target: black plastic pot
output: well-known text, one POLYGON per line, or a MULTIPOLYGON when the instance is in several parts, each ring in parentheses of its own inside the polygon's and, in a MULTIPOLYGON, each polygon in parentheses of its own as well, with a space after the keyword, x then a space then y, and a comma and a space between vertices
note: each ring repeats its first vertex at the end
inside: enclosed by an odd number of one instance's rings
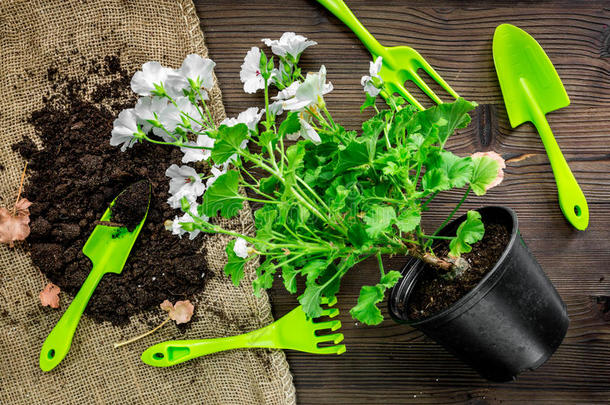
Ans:
MULTIPOLYGON (((518 229, 518 221, 514 210, 502 207, 487 207, 478 209, 485 224, 492 222, 505 224, 511 233, 510 241, 494 268, 486 274, 476 287, 450 307, 425 319, 412 321, 407 317, 408 299, 425 267, 418 259, 411 259, 402 270, 403 277, 390 293, 389 308, 391 316, 399 323, 406 323, 422 331, 476 370, 484 377, 492 381, 501 382, 512 380, 522 371, 539 367, 553 354, 565 336, 569 322, 565 305, 538 263, 523 241, 518 229)), ((447 226, 440 234, 455 235, 456 228, 466 217, 462 216, 447 226)))

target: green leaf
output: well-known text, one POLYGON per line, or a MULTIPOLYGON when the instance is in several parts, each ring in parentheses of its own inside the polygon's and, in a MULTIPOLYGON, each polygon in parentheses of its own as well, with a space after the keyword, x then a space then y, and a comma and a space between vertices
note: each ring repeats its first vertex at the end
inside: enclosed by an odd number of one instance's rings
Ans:
POLYGON ((480 196, 485 194, 489 185, 496 179, 498 175, 499 165, 497 161, 487 156, 481 156, 479 157, 472 158, 473 169, 470 184, 476 195, 480 196))
POLYGON ((219 210, 222 216, 226 218, 231 218, 235 216, 243 206, 244 197, 240 195, 238 187, 239 175, 237 171, 231 170, 220 176, 216 180, 205 193, 203 199, 203 207, 205 215, 212 217, 216 216, 219 210))
POLYGON ((272 175, 271 176, 263 178, 260 179, 260 189, 263 193, 270 194, 274 191, 275 191, 276 185, 278 184, 279 180, 276 176, 272 175))
POLYGON ((228 259, 227 263, 224 268, 224 272, 231 280, 236 287, 239 286, 240 281, 244 275, 244 267, 246 260, 240 257, 235 254, 234 250, 236 239, 232 239, 227 245, 225 251, 227 254, 228 259))
POLYGON ((448 138, 458 129, 466 127, 471 119, 468 112, 476 108, 477 104, 473 102, 469 102, 459 97, 454 103, 443 103, 417 113, 409 124, 408 129, 410 133, 419 132, 432 142, 443 146, 448 138))
POLYGON ((260 297, 261 291, 264 289, 268 289, 272 287, 274 279, 274 275, 276 271, 271 260, 267 259, 257 269, 257 277, 252 283, 253 290, 256 297, 260 297))
POLYGON ((403 275, 400 272, 392 270, 393 271, 388 271, 380 280, 379 285, 387 289, 393 287, 403 275))
POLYGON ((429 153, 426 165, 429 168, 439 168, 445 172, 449 180, 451 187, 460 188, 470 181, 473 170, 472 157, 467 157, 461 158, 446 150, 443 150, 437 153, 429 153))
POLYGON ((377 325, 383 321, 383 317, 377 305, 377 304, 383 300, 385 292, 388 288, 392 288, 402 276, 400 272, 394 271, 390 271, 382 277, 377 285, 373 286, 363 286, 361 289, 357 304, 350 311, 350 313, 353 317, 362 322, 369 325, 377 325))
POLYGON ((378 237, 383 232, 389 230, 396 218, 396 214, 394 208, 390 206, 379 206, 377 205, 367 212, 364 218, 364 221, 366 225, 366 231, 369 236, 374 239, 378 237))
POLYGON ((416 226, 420 224, 421 218, 421 214, 415 209, 405 209, 401 211, 395 222, 399 230, 406 233, 413 231, 416 227, 416 226))
POLYGON ((369 238, 367 234, 363 225, 359 221, 348 228, 347 236, 350 243, 354 246, 358 248, 363 246, 369 242, 369 238))
POLYGON ((322 287, 314 283, 307 286, 303 294, 298 297, 298 301, 302 306, 304 311, 308 317, 313 318, 319 317, 322 313, 322 308, 320 304, 322 292, 322 287))
POLYGON ((284 264, 282 267, 282 275, 283 283, 287 291, 292 294, 296 293, 297 289, 296 277, 299 273, 294 267, 289 264, 284 264))
POLYGON ((215 164, 222 164, 240 149, 243 141, 247 138, 248 128, 245 124, 241 123, 234 126, 221 125, 218 130, 218 137, 214 143, 214 147, 211 152, 211 156, 215 164))
POLYGON ((371 96, 367 93, 365 93, 366 95, 366 99, 365 101, 360 108, 361 113, 362 112, 368 107, 373 106, 375 105, 376 97, 371 96))
POLYGON ((328 265, 328 261, 319 259, 310 261, 300 270, 300 274, 304 277, 306 277, 306 285, 315 285, 316 281, 321 274, 328 265))
POLYGON ((357 304, 350 311, 351 315, 358 320, 368 325, 378 325, 383 321, 383 317, 379 309, 376 304, 383 300, 385 290, 378 285, 373 286, 364 286, 361 288, 357 304))
POLYGON ((479 212, 471 210, 467 212, 467 217, 465 221, 461 223, 456 232, 456 237, 450 241, 450 256, 458 257, 463 253, 468 253, 472 249, 471 244, 475 243, 482 239, 484 232, 484 226, 479 212))
POLYGON ((438 168, 426 171, 422 179, 422 186, 423 190, 430 192, 434 192, 446 190, 450 189, 451 187, 449 179, 443 169, 438 168))
POLYGON ((301 129, 301 125, 298 112, 289 112, 286 118, 279 127, 278 132, 279 136, 283 137, 283 136, 299 132, 301 129))
POLYGON ((277 209, 270 204, 267 204, 254 212, 256 232, 257 239, 268 240, 273 239, 272 232, 274 222, 278 215, 277 209))
POLYGON ((335 174, 339 174, 356 167, 365 165, 369 163, 369 150, 367 144, 356 141, 351 141, 345 149, 339 151, 337 165, 335 168, 335 174))

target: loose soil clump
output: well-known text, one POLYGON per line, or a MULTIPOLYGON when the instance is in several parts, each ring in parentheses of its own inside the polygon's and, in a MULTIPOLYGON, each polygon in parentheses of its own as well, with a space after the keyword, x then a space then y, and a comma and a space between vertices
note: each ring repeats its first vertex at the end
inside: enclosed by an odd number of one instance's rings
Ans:
MULTIPOLYGON (((31 139, 25 139, 13 146, 28 162, 29 180, 23 193, 33 204, 30 208, 32 221, 29 241, 33 262, 53 282, 72 295, 78 291, 91 269, 91 262, 82 252, 82 248, 107 207, 120 192, 140 180, 147 180, 152 190, 150 205, 146 221, 121 274, 105 274, 90 301, 86 313, 98 321, 108 320, 115 324, 127 323, 129 316, 158 306, 165 299, 172 301, 188 299, 205 287, 207 269, 200 251, 205 235, 192 241, 187 238, 180 239, 166 230, 163 223, 178 213, 167 204, 168 186, 165 169, 181 160, 181 152, 175 148, 149 144, 138 144, 124 152, 109 144, 113 122, 121 109, 134 106, 135 99, 129 87, 131 74, 121 67, 120 55, 111 55, 100 61, 88 61, 81 57, 82 79, 65 76, 59 66, 49 67, 47 76, 52 90, 43 97, 43 107, 32 113, 28 120, 34 127, 43 144, 41 151, 31 139), (85 84, 93 75, 100 84, 92 88, 85 84)), ((143 216, 142 208, 147 205, 134 201, 127 201, 113 218, 134 228, 143 216)))
POLYGON ((115 203, 110 209, 111 213, 110 220, 114 222, 125 226, 130 233, 137 227, 144 217, 148 205, 149 193, 149 185, 147 181, 139 181, 130 186, 117 197, 115 203))
MULTIPOLYGON (((485 233, 482 240, 472 245, 472 251, 461 255, 472 267, 453 280, 446 280, 438 270, 428 267, 423 270, 420 277, 411 294, 408 303, 408 315, 410 320, 420 320, 435 314, 451 306, 475 287, 494 266, 500 258, 510 239, 510 234, 505 225, 495 223, 485 224, 485 233)), ((434 251, 439 255, 444 256, 449 253, 448 244, 443 240, 434 251)))

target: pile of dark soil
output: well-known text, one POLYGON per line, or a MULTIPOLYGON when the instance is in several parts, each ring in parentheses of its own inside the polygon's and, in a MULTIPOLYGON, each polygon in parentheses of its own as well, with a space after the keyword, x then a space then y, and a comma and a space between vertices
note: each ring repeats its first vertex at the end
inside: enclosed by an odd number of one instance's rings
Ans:
MULTIPOLYGON (((428 267, 424 269, 408 300, 408 319, 417 320, 431 316, 451 306, 475 287, 479 282, 495 265, 509 242, 510 234, 508 230, 503 224, 485 224, 485 233, 482 240, 472 245, 472 251, 461 255, 472 267, 453 280, 446 280, 438 270, 428 267)), ((448 243, 440 243, 435 250, 436 255, 445 256, 448 252, 448 243)))
MULTIPOLYGON (((158 306, 164 300, 187 299, 204 288, 206 271, 203 255, 198 253, 204 239, 200 237, 191 242, 188 238, 180 239, 166 230, 163 224, 166 219, 172 219, 178 212, 167 205, 168 181, 164 173, 169 165, 180 162, 181 153, 178 149, 150 144, 138 144, 124 152, 109 143, 113 122, 121 109, 134 106, 135 100, 129 86, 131 73, 121 68, 120 55, 112 55, 101 61, 87 61, 82 56, 83 80, 63 75, 60 67, 50 67, 47 76, 53 91, 43 97, 44 106, 28 118, 44 145, 40 151, 29 138, 13 146, 28 162, 29 181, 23 195, 34 203, 30 208, 32 221, 29 239, 33 263, 54 283, 70 294, 76 293, 91 270, 91 261, 80 251, 104 211, 120 192, 135 182, 146 178, 152 187, 152 194, 146 222, 120 275, 108 274, 104 276, 85 311, 97 321, 108 320, 115 324, 126 323, 130 315, 158 306), (87 90, 86 81, 94 76, 103 84, 87 90)), ((128 220, 118 215, 117 220, 128 220)))

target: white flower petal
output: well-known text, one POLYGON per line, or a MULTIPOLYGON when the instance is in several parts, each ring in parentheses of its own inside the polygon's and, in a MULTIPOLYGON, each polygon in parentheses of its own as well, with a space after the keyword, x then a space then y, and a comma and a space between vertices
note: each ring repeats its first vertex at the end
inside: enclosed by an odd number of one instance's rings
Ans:
POLYGON ((142 96, 150 96, 155 89, 155 84, 159 85, 163 85, 167 77, 171 70, 162 66, 159 62, 152 61, 144 63, 141 70, 135 73, 131 80, 131 87, 134 92, 142 96))
POLYGON ((262 40, 267 46, 271 47, 273 53, 279 56, 285 57, 287 54, 291 55, 296 60, 304 50, 310 46, 318 44, 314 41, 308 40, 305 36, 298 35, 293 32, 285 32, 279 40, 272 40, 267 38, 262 40))
MULTIPOLYGON (((203 161, 208 159, 211 155, 211 150, 207 149, 199 149, 184 147, 179 148, 184 154, 181 162, 185 163, 203 161)), ((187 142, 186 145, 212 148, 214 146, 215 140, 204 134, 198 136, 196 142, 187 142)))
POLYGON ((138 133, 137 118, 135 113, 135 109, 131 108, 132 109, 126 109, 120 112, 118 116, 113 123, 113 127, 111 134, 110 144, 113 146, 117 146, 121 145, 121 151, 125 152, 128 147, 132 147, 137 140, 135 135, 138 133))
POLYGON ((248 93, 254 93, 258 90, 264 88, 264 80, 260 72, 260 66, 261 52, 258 47, 252 47, 250 51, 248 51, 244 59, 244 62, 241 66, 240 79, 244 85, 244 91, 248 93))
POLYGON ((233 249, 235 254, 239 257, 244 259, 248 257, 248 248, 247 243, 243 238, 239 237, 240 238, 237 238, 233 249))

